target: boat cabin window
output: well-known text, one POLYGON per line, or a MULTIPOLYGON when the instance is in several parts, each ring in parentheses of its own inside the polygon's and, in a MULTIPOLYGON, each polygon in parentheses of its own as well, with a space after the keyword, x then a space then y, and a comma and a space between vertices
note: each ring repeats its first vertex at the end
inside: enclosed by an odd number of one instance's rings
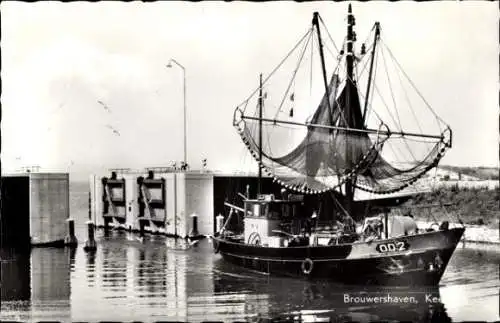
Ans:
POLYGON ((266 202, 258 201, 247 201, 245 205, 246 213, 247 216, 261 217, 274 218, 286 217, 292 214, 292 205, 294 210, 297 203, 287 203, 282 201, 274 202, 264 201, 266 202))
POLYGON ((263 207, 262 209, 260 204, 253 204, 253 216, 265 216, 264 209, 263 207))
POLYGON ((271 203, 267 202, 266 203, 256 202, 257 203, 252 203, 248 205, 247 206, 247 215, 258 217, 275 217, 280 215, 279 211, 275 205, 275 203, 271 203))

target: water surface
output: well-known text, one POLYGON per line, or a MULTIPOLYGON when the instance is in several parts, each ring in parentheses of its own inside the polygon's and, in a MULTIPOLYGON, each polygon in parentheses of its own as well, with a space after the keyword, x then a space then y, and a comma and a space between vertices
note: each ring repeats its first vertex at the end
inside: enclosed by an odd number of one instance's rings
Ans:
POLYGON ((402 289, 383 290, 379 288, 350 287, 321 282, 312 282, 296 279, 273 277, 237 267, 224 262, 219 255, 214 255, 207 239, 192 247, 184 241, 150 235, 144 242, 139 242, 134 234, 113 231, 108 237, 98 231, 98 250, 94 253, 85 253, 80 246, 77 250, 45 248, 34 248, 29 255, 2 253, 2 293, 1 320, 39 321, 44 320, 77 321, 133 321, 177 320, 185 321, 221 320, 226 321, 242 320, 253 321, 269 318, 342 321, 405 320, 425 322, 433 318, 456 321, 467 320, 498 320, 500 254, 495 250, 458 248, 451 261, 439 288, 418 291, 402 289), (395 299, 409 297, 409 303, 395 303, 387 298, 386 303, 376 304, 365 299, 371 296, 389 296, 395 299))
POLYGON ((225 263, 220 256, 213 253, 210 242, 206 239, 192 247, 184 241, 158 236, 148 236, 144 242, 138 241, 135 234, 113 231, 107 236, 100 229, 97 233, 98 250, 94 253, 85 253, 82 248, 86 236, 87 194, 72 194, 72 214, 77 220, 77 234, 80 244, 76 250, 47 248, 36 248, 27 254, 1 250, 1 308, 0 319, 24 321, 157 321, 161 320, 194 322, 212 320, 229 322, 237 320, 254 321, 271 318, 284 320, 321 321, 352 321, 367 322, 379 320, 402 320, 415 322, 480 320, 489 321, 499 320, 499 279, 500 253, 498 245, 487 247, 470 244, 458 247, 451 260, 439 287, 425 290, 391 289, 352 287, 287 278, 271 277, 225 263), (374 303, 377 296, 380 302, 374 303))

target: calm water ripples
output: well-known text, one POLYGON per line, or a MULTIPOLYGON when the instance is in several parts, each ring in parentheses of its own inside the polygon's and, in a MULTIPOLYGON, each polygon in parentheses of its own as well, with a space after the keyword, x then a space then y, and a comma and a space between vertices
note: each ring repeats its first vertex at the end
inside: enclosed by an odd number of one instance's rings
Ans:
MULTIPOLYGON (((94 253, 86 253, 82 250, 83 238, 77 250, 42 248, 35 248, 27 255, 2 252, 2 286, 1 319, 29 321, 53 320, 66 321, 150 321, 161 320, 200 321, 209 320, 232 321, 237 320, 256 321, 267 318, 298 319, 305 321, 339 321, 404 320, 424 322, 434 318, 440 321, 481 320, 498 320, 500 255, 498 247, 482 248, 458 248, 451 261, 439 288, 423 291, 399 289, 387 290, 350 287, 284 278, 270 277, 224 263, 218 255, 214 255, 208 239, 192 247, 183 241, 152 236, 139 243, 135 235, 123 232, 113 232, 107 237, 99 230, 97 236, 98 250, 94 253), (357 297, 373 296, 414 297, 419 304, 371 304, 345 301, 346 295, 357 297), (436 298, 434 303, 426 302, 426 294, 436 298)), ((79 225, 77 237, 85 237, 85 228, 79 225)))

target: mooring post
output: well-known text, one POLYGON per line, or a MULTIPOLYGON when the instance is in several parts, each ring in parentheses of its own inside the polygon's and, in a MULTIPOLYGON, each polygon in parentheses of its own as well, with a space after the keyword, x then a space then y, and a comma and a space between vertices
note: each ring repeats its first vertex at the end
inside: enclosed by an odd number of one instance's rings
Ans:
POLYGON ((92 204, 91 193, 89 190, 88 197, 88 216, 89 220, 92 220, 92 204))
POLYGON ((76 247, 78 243, 77 239, 75 235, 74 219, 70 218, 68 220, 67 218, 68 226, 68 234, 65 238, 65 245, 71 247, 76 247))
POLYGON ((87 221, 88 233, 88 239, 85 243, 84 250, 87 251, 95 251, 97 248, 96 242, 94 236, 95 231, 94 229, 94 225, 92 221, 87 221))
POLYGON ((216 217, 216 232, 214 233, 219 233, 221 230, 223 226, 224 222, 224 217, 223 215, 219 213, 216 217))
POLYGON ((192 229, 190 233, 189 238, 194 239, 192 238, 196 238, 199 236, 198 227, 198 215, 195 213, 194 212, 191 216, 192 220, 192 229))

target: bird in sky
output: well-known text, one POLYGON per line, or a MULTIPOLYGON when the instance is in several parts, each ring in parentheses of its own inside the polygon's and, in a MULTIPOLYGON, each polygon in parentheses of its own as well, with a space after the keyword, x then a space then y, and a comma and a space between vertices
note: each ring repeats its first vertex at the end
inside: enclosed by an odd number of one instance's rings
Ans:
POLYGON ((97 100, 98 103, 103 106, 104 109, 110 113, 111 113, 111 111, 109 107, 103 102, 99 100, 97 100))
POLYGON ((109 124, 105 126, 109 129, 115 134, 119 136, 120 136, 120 132, 114 128, 110 125, 109 124))

